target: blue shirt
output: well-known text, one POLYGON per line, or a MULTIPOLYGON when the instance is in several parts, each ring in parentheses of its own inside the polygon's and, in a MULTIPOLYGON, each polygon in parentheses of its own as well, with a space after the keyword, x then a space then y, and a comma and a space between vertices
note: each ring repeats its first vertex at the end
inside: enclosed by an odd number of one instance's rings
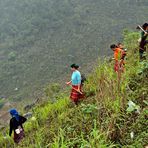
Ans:
POLYGON ((80 72, 76 70, 76 71, 73 72, 71 77, 72 83, 72 85, 77 85, 81 84, 81 76, 80 72))

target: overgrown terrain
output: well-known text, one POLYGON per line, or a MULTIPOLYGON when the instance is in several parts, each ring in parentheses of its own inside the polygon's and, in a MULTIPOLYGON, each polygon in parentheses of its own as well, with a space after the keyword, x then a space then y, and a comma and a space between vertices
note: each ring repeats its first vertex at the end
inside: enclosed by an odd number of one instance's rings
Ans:
POLYGON ((137 40, 139 36, 138 34, 134 32, 124 31, 124 43, 128 50, 128 53, 126 63, 126 70, 122 77, 120 84, 117 80, 117 77, 113 70, 113 62, 110 62, 107 58, 103 63, 99 60, 94 71, 90 75, 87 79, 84 88, 86 94, 86 98, 80 102, 79 106, 75 106, 69 101, 68 90, 60 91, 58 85, 46 90, 46 97, 41 99, 37 106, 31 110, 34 116, 25 123, 25 130, 26 136, 22 143, 18 146, 14 145, 11 139, 6 135, 7 129, 3 130, 0 139, 0 147, 11 147, 46 148, 113 148, 111 147, 120 148, 120 147, 127 148, 143 148, 147 144, 148 138, 148 131, 147 127, 148 121, 148 107, 147 109, 148 101, 148 61, 139 62, 138 57, 137 40), (128 106, 128 101, 134 102, 135 106, 128 106))
POLYGON ((55 81, 62 80, 69 71, 69 65, 74 62, 78 63, 83 67, 84 71, 90 70, 93 66, 99 56, 111 54, 109 49, 108 51, 108 46, 112 41, 120 40, 121 33, 123 28, 136 28, 136 25, 144 23, 147 19, 148 9, 148 5, 147 0, 102 0, 21 0, 1 0, 0 3, 0 98, 9 98, 16 101, 21 99, 26 100, 34 97, 33 92, 38 91, 51 82, 55 81))

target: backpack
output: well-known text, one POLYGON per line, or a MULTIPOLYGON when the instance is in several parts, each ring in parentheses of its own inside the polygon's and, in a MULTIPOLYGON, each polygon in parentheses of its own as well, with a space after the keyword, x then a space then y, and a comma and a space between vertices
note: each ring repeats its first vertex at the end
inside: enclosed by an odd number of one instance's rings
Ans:
POLYGON ((86 80, 87 80, 84 73, 83 75, 82 73, 81 78, 81 85, 83 85, 86 80))

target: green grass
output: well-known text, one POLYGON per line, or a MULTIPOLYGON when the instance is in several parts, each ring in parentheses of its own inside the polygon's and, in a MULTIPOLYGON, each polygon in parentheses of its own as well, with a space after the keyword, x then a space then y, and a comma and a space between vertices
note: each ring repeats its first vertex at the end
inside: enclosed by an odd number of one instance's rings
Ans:
MULTIPOLYGON (((32 109, 33 115, 37 120, 33 120, 29 119, 24 125, 26 136, 22 142, 18 147, 39 148, 70 148, 106 148, 119 147, 132 148, 134 147, 141 148, 147 143, 148 137, 146 130, 147 121, 146 119, 148 110, 147 109, 147 96, 148 92, 147 89, 148 83, 147 79, 148 71, 147 61, 143 62, 138 62, 138 52, 133 50, 138 47, 136 41, 138 37, 137 33, 125 32, 125 46, 128 47, 128 54, 126 64, 126 70, 122 77, 120 84, 117 79, 117 75, 113 72, 113 62, 108 62, 107 58, 103 63, 99 60, 95 70, 91 73, 86 82, 84 86, 84 90, 86 94, 86 98, 80 102, 78 106, 73 105, 70 101, 68 94, 59 92, 55 97, 59 99, 53 103, 50 101, 46 101, 39 103, 36 107, 32 109), (130 99, 135 103, 140 106, 140 114, 136 114, 135 112, 127 112, 127 103, 130 99), (134 137, 132 140, 129 133, 134 132, 134 137)), ((13 147, 13 143, 11 138, 4 139, 2 134, 0 137, 0 147, 13 147)), ((46 96, 50 90, 46 89, 46 96)))

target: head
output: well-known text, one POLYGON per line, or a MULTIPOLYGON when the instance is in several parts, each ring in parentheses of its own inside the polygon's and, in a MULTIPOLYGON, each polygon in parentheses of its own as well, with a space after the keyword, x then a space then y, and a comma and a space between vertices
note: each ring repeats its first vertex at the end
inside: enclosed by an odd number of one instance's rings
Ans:
POLYGON ((117 45, 118 47, 122 49, 123 48, 124 48, 123 44, 119 42, 117 45))
POLYGON ((148 23, 144 23, 142 26, 142 28, 146 31, 148 31, 148 23))
POLYGON ((117 47, 115 44, 114 44, 110 45, 110 47, 114 52, 117 47))
POLYGON ((80 67, 78 65, 74 64, 71 65, 71 70, 74 71, 78 69, 80 67))
POLYGON ((12 108, 14 109, 10 109, 9 112, 11 116, 16 118, 16 120, 19 120, 18 115, 19 117, 19 114, 16 109, 12 108))
POLYGON ((11 116, 18 114, 17 110, 13 108, 14 109, 10 109, 9 112, 11 116))

